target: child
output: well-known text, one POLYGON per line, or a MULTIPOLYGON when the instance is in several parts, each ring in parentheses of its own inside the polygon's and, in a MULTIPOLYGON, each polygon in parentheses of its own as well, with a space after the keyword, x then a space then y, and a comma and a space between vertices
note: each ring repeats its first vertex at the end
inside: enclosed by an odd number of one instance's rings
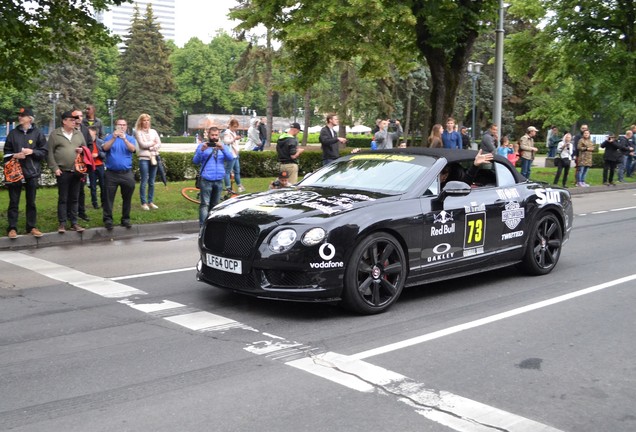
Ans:
POLYGON ((276 189, 285 188, 290 186, 289 179, 289 173, 286 171, 281 171, 278 177, 278 179, 270 183, 269 189, 276 189))

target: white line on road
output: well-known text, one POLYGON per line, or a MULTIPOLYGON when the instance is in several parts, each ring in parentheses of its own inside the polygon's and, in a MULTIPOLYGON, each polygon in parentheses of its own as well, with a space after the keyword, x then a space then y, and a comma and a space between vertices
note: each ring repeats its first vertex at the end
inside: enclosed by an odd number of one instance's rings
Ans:
POLYGON ((387 345, 352 355, 351 357, 355 359, 362 359, 386 353, 411 346, 480 326, 549 306, 611 287, 636 279, 636 274, 625 277, 577 291, 553 298, 483 318, 434 332, 387 345))
MULTIPOLYGON (((353 389, 364 392, 376 391, 385 395, 392 396, 414 408, 415 412, 431 420, 460 432, 483 432, 501 430, 518 432, 559 431, 551 427, 534 421, 451 393, 425 388, 425 386, 397 373, 372 365, 361 360, 369 357, 386 353, 539 309, 624 283, 635 280, 635 274, 598 285, 453 327, 380 347, 349 356, 332 353, 319 353, 317 348, 259 331, 237 321, 205 311, 169 316, 164 319, 197 332, 223 331, 237 328, 257 332, 268 339, 251 343, 243 349, 257 355, 262 355, 353 389)), ((86 274, 69 268, 15 252, 0 252, 0 260, 17 265, 108 298, 117 298, 145 294, 145 292, 110 280, 86 274)), ((165 299, 158 303, 137 303, 127 299, 118 301, 139 311, 151 313, 180 308, 185 306, 165 299)))
POLYGON ((144 273, 114 277, 109 279, 115 281, 124 280, 138 278, 154 276, 175 273, 195 270, 197 269, 194 266, 185 268, 153 272, 144 273))
POLYGON ((138 295, 146 295, 146 292, 112 281, 108 279, 87 274, 71 268, 16 252, 0 252, 0 260, 13 264, 38 273, 58 281, 64 282, 106 298, 123 298, 138 295))

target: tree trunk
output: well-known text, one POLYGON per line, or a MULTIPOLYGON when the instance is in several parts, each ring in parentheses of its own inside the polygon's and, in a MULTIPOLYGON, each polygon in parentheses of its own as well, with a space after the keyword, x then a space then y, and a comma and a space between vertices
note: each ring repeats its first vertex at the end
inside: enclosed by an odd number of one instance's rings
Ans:
POLYGON ((303 122, 305 129, 303 135, 302 145, 306 147, 308 140, 308 129, 310 125, 311 113, 310 109, 311 103, 310 98, 311 100, 311 89, 307 89, 304 96, 304 107, 303 105, 304 113, 304 118, 303 122))
MULTIPOLYGON (((348 110, 349 88, 349 67, 347 63, 341 63, 343 68, 340 78, 340 106, 338 114, 340 119, 341 119, 338 132, 338 137, 346 137, 346 125, 350 122, 348 110)), ((342 143, 339 147, 343 147, 342 143)))

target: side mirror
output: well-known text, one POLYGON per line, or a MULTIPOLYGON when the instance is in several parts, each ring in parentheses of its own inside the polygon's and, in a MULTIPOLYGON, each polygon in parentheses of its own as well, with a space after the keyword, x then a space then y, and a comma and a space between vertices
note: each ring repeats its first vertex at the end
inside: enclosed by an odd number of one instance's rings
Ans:
POLYGON ((468 195, 473 189, 466 183, 461 181, 449 181, 444 187, 439 197, 441 201, 445 200, 448 196, 455 197, 459 197, 468 195))

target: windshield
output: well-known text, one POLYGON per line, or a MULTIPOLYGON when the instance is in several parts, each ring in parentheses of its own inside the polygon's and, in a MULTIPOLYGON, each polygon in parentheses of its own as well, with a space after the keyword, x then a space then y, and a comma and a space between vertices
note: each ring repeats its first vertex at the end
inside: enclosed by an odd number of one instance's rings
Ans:
POLYGON ((299 185, 306 186, 332 187, 374 191, 389 194, 402 194, 414 185, 418 178, 430 168, 436 160, 432 157, 424 156, 381 154, 362 154, 353 156, 347 160, 340 160, 321 169, 303 180, 299 185))

